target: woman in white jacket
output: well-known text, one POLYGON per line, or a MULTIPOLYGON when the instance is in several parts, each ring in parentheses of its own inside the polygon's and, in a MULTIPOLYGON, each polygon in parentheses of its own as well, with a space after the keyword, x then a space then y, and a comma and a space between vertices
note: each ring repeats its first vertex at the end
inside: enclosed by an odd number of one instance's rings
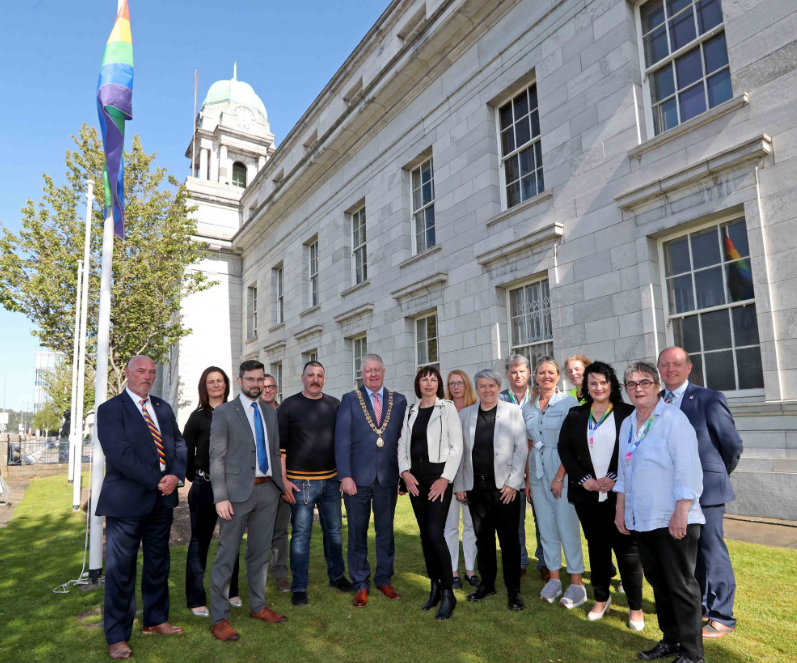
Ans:
POLYGON ((420 368, 415 378, 415 392, 419 402, 407 409, 398 446, 399 471, 406 485, 418 524, 427 571, 431 582, 430 596, 422 607, 425 612, 440 604, 435 619, 442 620, 450 618, 456 605, 453 589, 453 571, 444 532, 453 492, 452 484, 459 468, 463 446, 460 419, 453 402, 442 399, 444 392, 442 377, 436 368, 428 366, 420 368))

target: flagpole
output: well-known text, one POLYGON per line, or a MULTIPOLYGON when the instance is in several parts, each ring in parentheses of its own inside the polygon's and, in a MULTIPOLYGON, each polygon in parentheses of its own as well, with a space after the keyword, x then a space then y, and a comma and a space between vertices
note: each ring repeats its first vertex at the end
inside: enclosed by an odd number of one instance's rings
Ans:
POLYGON ((196 114, 197 96, 198 74, 198 70, 195 70, 195 78, 194 101, 193 126, 192 141, 192 151, 191 174, 192 177, 196 177, 195 168, 195 164, 196 146, 195 142, 196 138, 196 114))
POLYGON ((68 483, 72 484, 74 480, 75 461, 76 455, 75 434, 77 381, 79 345, 80 313, 82 269, 83 264, 83 260, 78 260, 76 286, 74 337, 72 368, 71 397, 70 422, 69 445, 69 458, 68 483))

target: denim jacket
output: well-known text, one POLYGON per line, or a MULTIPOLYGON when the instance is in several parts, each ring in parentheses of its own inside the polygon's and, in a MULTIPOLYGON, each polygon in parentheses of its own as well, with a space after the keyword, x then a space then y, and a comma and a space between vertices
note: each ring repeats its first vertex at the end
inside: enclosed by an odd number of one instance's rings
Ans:
POLYGON ((526 427, 528 437, 532 443, 532 447, 528 462, 528 475, 531 483, 539 483, 545 480, 549 483, 553 480, 561 463, 558 451, 558 442, 561 427, 570 409, 579 405, 578 400, 571 395, 557 390, 552 396, 544 413, 540 411, 538 398, 523 405, 522 412, 526 427))

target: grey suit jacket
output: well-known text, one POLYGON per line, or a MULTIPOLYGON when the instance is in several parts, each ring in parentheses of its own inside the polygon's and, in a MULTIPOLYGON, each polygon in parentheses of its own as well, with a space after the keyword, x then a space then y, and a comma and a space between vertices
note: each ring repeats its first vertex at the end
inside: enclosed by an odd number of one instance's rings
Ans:
MULTIPOLYGON (((518 491, 524 487, 525 467, 528 454, 528 445, 525 425, 520 408, 516 405, 499 400, 494 433, 494 467, 496 488, 501 489, 506 485, 518 491)), ((477 403, 460 411, 464 443, 461 465, 454 481, 454 492, 462 492, 472 490, 474 481, 473 476, 472 453, 475 439, 476 426, 480 404, 477 403)))
MULTIPOLYGON (((249 498, 254 487, 256 456, 255 440, 248 420, 240 399, 236 398, 215 408, 211 424, 210 443, 210 474, 215 503, 226 500, 233 502, 243 502, 249 498)), ((273 408, 259 404, 268 440, 270 464, 272 479, 281 492, 284 492, 280 452, 279 435, 276 412, 273 408)))

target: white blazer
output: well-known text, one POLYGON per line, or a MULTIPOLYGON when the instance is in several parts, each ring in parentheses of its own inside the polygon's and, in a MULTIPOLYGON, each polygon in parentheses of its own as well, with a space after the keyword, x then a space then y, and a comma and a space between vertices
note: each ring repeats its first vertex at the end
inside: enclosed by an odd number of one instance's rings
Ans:
MULTIPOLYGON (((444 471, 441 476, 453 483, 460 465, 463 449, 463 441, 462 430, 459 415, 452 401, 437 399, 431 414, 426 432, 429 463, 445 463, 444 471)), ((408 407, 405 416, 401 434, 398 443, 398 453, 399 473, 410 470, 411 464, 411 448, 412 428, 417 417, 419 404, 417 403, 408 407)))
MULTIPOLYGON (((500 490, 506 485, 518 491, 524 487, 525 467, 528 454, 528 444, 525 423, 520 409, 516 404, 498 400, 494 433, 494 467, 496 488, 500 490)), ((465 492, 473 489, 474 482, 473 473, 472 452, 475 440, 475 433, 480 403, 462 409, 460 415, 464 439, 464 447, 461 464, 454 483, 454 492, 465 492)))

